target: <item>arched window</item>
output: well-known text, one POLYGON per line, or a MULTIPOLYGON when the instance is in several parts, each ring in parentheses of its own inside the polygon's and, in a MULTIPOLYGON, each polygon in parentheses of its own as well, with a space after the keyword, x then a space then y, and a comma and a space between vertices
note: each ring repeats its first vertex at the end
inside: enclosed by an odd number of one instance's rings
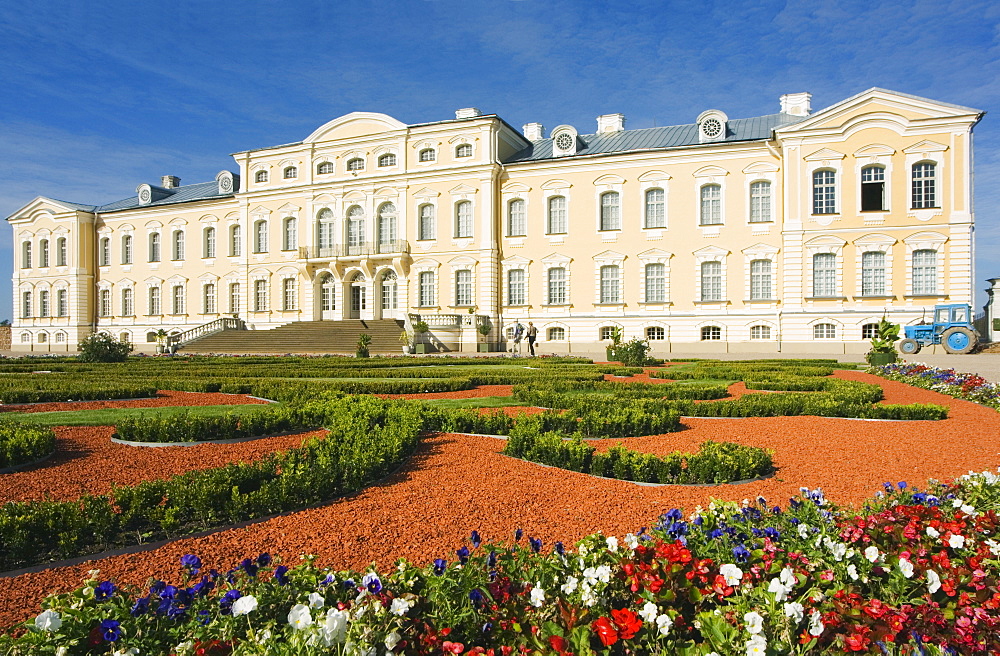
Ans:
POLYGON ((750 262, 750 300, 772 300, 772 261, 768 259, 755 259, 750 262))
POLYGON ((297 289, 296 280, 293 278, 285 278, 282 282, 282 311, 293 311, 297 309, 297 289))
POLYGON ((380 167, 388 167, 395 166, 397 159, 395 154, 391 153, 387 153, 382 155, 378 158, 377 165, 380 167))
POLYGON ((123 235, 121 242, 121 256, 122 264, 132 264, 133 260, 133 239, 132 235, 123 235))
POLYGON ((352 206, 347 213, 347 244, 350 249, 354 249, 351 253, 355 255, 364 243, 365 229, 364 210, 358 206, 352 206))
POLYGON ((242 245, 241 226, 237 224, 230 227, 230 256, 240 256, 242 251, 242 245))
POLYGON ((111 290, 106 288, 100 290, 98 308, 100 317, 110 317, 112 314, 111 290))
POLYGON ((620 204, 620 195, 616 192, 607 192, 600 195, 600 230, 604 231, 621 229, 620 204))
POLYGON ((616 326, 601 326, 599 329, 599 340, 607 340, 612 339, 615 331, 616 326))
POLYGON ((650 341, 660 341, 665 339, 665 329, 661 326, 651 326, 646 328, 645 333, 646 339, 650 341))
POLYGON ((147 305, 148 307, 148 314, 154 316, 161 314, 161 290, 159 286, 150 286, 147 291, 148 291, 147 305))
POLYGON ((295 166, 286 166, 283 171, 283 178, 287 180, 292 179, 296 179, 298 174, 297 167, 295 166))
POLYGON ((268 225, 266 220, 257 220, 254 225, 254 253, 263 253, 268 251, 268 225))
POLYGON ((566 338, 566 331, 564 327, 550 327, 547 332, 547 341, 564 341, 566 338))
POLYGON ((936 192, 936 167, 934 163, 925 162, 914 164, 912 168, 912 208, 917 209, 938 207, 936 192))
POLYGON ((28 241, 23 241, 21 249, 21 268, 31 268, 32 264, 32 244, 28 241))
POLYGON ((418 302, 421 307, 432 307, 436 305, 435 272, 425 271, 419 273, 418 280, 418 302))
POLYGON ((836 255, 832 253, 818 253, 813 256, 813 297, 836 297, 836 255))
POLYGON ((332 249, 334 245, 335 229, 336 225, 333 213, 331 210, 325 208, 319 212, 318 219, 318 246, 321 250, 326 249, 332 249))
POLYGON ((216 254, 216 231, 214 227, 206 227, 203 233, 203 258, 214 258, 216 254))
POLYGON ((761 222, 768 222, 772 220, 771 207, 771 183, 768 181, 758 181, 752 183, 750 189, 750 222, 756 223, 761 222))
POLYGON ((868 166, 861 169, 861 211, 885 211, 885 169, 881 166, 868 166))
POLYGON ((455 157, 460 158, 471 157, 473 154, 473 149, 471 144, 459 144, 455 150, 455 157))
POLYGON ((282 250, 288 251, 297 249, 297 220, 293 217, 287 217, 283 220, 282 241, 282 250))
POLYGON ((471 201, 459 201, 455 207, 455 238, 471 238, 473 235, 473 218, 472 205, 471 201))
POLYGON ((771 331, 770 326, 764 325, 755 325, 750 327, 750 340, 767 340, 771 339, 771 331))
POLYGON ((836 175, 834 171, 830 170, 819 170, 814 172, 813 177, 813 214, 833 214, 837 212, 836 191, 836 175))
POLYGON ((650 263, 645 266, 645 303, 662 303, 666 301, 666 272, 665 265, 661 263, 650 263))
POLYGON ((66 266, 68 261, 67 256, 67 239, 64 237, 60 237, 57 241, 57 266, 66 266))
POLYGON ((885 253, 881 251, 869 251, 862 254, 862 283, 861 296, 886 296, 885 253))
POLYGON ((330 174, 334 173, 334 167, 333 162, 325 161, 320 163, 317 167, 317 174, 323 175, 330 174))
POLYGON ((522 199, 515 199, 510 201, 508 208, 507 236, 522 236, 526 235, 525 201, 522 199))
POLYGON ((126 344, 131 342, 131 336, 129 332, 121 332, 119 336, 119 342, 126 344))
POLYGON ((723 300, 722 277, 722 269, 721 262, 717 261, 710 261, 701 263, 701 301, 706 301, 711 302, 723 300))
POLYGON ((705 326, 700 329, 701 341, 714 341, 721 340, 722 331, 720 326, 705 326))
POLYGON ((267 310, 268 302, 268 296, 267 281, 262 279, 258 279, 254 281, 254 312, 263 312, 267 310))
POLYGON ((878 334, 878 323, 868 323, 861 326, 861 337, 868 340, 876 338, 878 334))
POLYGON ((929 249, 921 249, 913 252, 912 259, 912 286, 914 295, 934 295, 938 293, 937 286, 937 251, 929 249))
POLYGON ((49 239, 42 239, 39 244, 39 266, 45 268, 49 266, 49 239))
POLYGON ((700 225, 718 225, 723 223, 722 219, 721 204, 721 185, 715 184, 705 184, 700 189, 700 225))
POLYGON ((555 267, 548 269, 547 300, 547 304, 552 305, 565 305, 567 302, 567 273, 565 267, 555 267))
POLYGON ((563 196, 551 196, 548 201, 547 234, 563 234, 567 232, 566 198, 563 196))
POLYGON ((348 172, 356 172, 364 170, 364 159, 360 158, 353 158, 347 161, 346 166, 348 172))
POLYGON ((621 303, 621 290, 620 267, 616 265, 606 265, 600 267, 600 278, 599 301, 602 304, 616 304, 621 303))
POLYGON ((32 315, 32 295, 31 291, 22 291, 22 312, 21 316, 24 318, 30 318, 32 315))
POLYGON ((181 230, 175 230, 172 235, 172 260, 184 260, 184 232, 181 230))
POLYGON ((456 271, 455 276, 455 305, 460 306, 471 306, 473 303, 473 293, 472 274, 471 270, 464 269, 456 271))
POLYGON ((646 191, 645 197, 644 220, 644 227, 648 229, 666 227, 665 200, 664 190, 659 188, 654 188, 646 191))
POLYGON ((436 238, 435 221, 435 215, 434 206, 429 204, 424 204, 419 207, 419 215, 418 240, 431 240, 436 238))
POLYGON ((382 204, 378 209, 378 241, 380 248, 380 252, 392 252, 397 239, 397 214, 395 205, 390 202, 382 204))
POLYGON ((68 290, 62 289, 56 291, 56 316, 60 317, 64 317, 68 316, 68 290))
POLYGON ((110 237, 101 237, 99 244, 99 266, 109 266, 111 261, 111 256, 110 237))
POLYGON ((216 291, 216 287, 214 283, 206 283, 203 288, 203 314, 214 314, 217 312, 216 291))
POLYGON ((160 262, 160 233, 154 232, 149 235, 149 245, 148 262, 160 262))
POLYGON ((426 148, 419 151, 418 158, 419 162, 432 162, 436 160, 436 153, 434 149, 426 148))
POLYGON ((268 181, 268 172, 265 170, 258 170, 255 175, 255 182, 260 183, 264 183, 268 181))
POLYGON ((527 292, 525 271, 522 269, 513 269, 508 272, 507 278, 508 286, 508 305, 515 306, 527 304, 527 292))
POLYGON ((814 339, 836 339, 836 325, 829 323, 818 323, 813 326, 813 333, 814 339))
POLYGON ((397 276, 395 272, 391 270, 386 270, 382 276, 381 290, 382 310, 397 310, 397 276))
POLYGON ((123 288, 121 291, 121 315, 127 317, 134 316, 135 312, 134 305, 134 297, 132 288, 123 288))

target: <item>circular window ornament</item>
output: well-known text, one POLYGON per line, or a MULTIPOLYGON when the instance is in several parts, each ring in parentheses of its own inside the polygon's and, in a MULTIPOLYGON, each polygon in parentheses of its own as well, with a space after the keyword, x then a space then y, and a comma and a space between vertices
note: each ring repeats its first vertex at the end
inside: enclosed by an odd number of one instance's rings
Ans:
POLYGON ((223 192, 228 192, 232 190, 233 180, 227 176, 221 178, 220 182, 221 188, 223 192))
POLYGON ((139 194, 139 198, 142 203, 146 203, 150 202, 151 196, 150 190, 143 188, 139 194))
POLYGON ((722 124, 718 119, 712 118, 707 118, 702 124, 701 128, 704 135, 709 138, 715 138, 721 135, 723 130, 722 124))
POLYGON ((555 139, 555 144, 558 149, 564 151, 572 149, 574 142, 572 135, 568 133, 560 133, 555 139))

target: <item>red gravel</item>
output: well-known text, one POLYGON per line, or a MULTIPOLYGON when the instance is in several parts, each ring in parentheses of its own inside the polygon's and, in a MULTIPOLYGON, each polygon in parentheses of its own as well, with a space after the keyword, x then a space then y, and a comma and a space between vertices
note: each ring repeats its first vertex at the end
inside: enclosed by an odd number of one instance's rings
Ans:
POLYGON ((74 402, 61 402, 26 404, 0 404, 0 412, 23 412, 27 413, 61 411, 125 408, 139 408, 173 406, 241 405, 246 404, 267 404, 268 401, 235 394, 170 391, 159 391, 155 397, 127 400, 105 400, 74 402))
POLYGON ((870 496, 885 481, 907 481, 921 486, 928 478, 946 479, 974 470, 995 469, 1000 462, 996 437, 1000 428, 1000 415, 994 410, 858 372, 842 372, 838 377, 882 384, 888 403, 936 403, 951 407, 951 418, 936 422, 873 422, 833 418, 799 417, 720 419, 702 418, 684 419, 688 429, 674 434, 621 440, 632 448, 658 453, 692 449, 709 438, 774 449, 777 474, 769 479, 745 484, 710 487, 663 486, 648 487, 539 466, 501 456, 502 440, 446 434, 428 439, 401 471, 358 494, 324 506, 200 538, 181 539, 148 552, 108 558, 8 579, 0 589, 0 627, 36 615, 41 596, 75 588, 92 567, 120 582, 143 583, 149 575, 175 579, 181 554, 199 554, 207 567, 228 568, 246 556, 267 550, 293 565, 304 552, 318 555, 318 562, 339 567, 390 566, 398 556, 423 564, 436 557, 449 558, 473 528, 487 539, 508 539, 517 526, 550 544, 557 539, 568 543, 596 531, 620 535, 650 524, 658 514, 674 506, 689 510, 714 498, 738 500, 762 495, 773 503, 785 503, 803 485, 823 488, 828 497, 839 503, 857 503, 870 496))

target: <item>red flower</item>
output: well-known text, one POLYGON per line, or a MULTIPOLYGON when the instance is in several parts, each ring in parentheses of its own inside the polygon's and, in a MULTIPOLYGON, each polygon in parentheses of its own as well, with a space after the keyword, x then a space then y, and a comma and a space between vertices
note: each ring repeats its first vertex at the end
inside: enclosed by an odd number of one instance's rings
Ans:
POLYGON ((592 623, 592 628, 598 635, 602 643, 606 647, 610 647, 618 641, 618 634, 616 629, 609 618, 602 617, 592 623))
POLYGON ((619 637, 624 640, 632 638, 642 627, 642 622, 635 612, 628 609, 623 609, 619 610, 612 610, 611 613, 613 619, 618 628, 619 637))
POLYGON ((549 645, 561 656, 573 656, 571 652, 567 650, 568 642, 563 637, 554 635, 549 637, 549 645))
POLYGON ((464 649, 464 644, 456 642, 444 641, 442 645, 443 650, 447 653, 458 654, 463 653, 464 649))
POLYGON ((849 651, 866 651, 870 643, 870 639, 866 636, 871 631, 866 627, 859 626, 855 628, 855 632, 846 637, 845 644, 849 651))

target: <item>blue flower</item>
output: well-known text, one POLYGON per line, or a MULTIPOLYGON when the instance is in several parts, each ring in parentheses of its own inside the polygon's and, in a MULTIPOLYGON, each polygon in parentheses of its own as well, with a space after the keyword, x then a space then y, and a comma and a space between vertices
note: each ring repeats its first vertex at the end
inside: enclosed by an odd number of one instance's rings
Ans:
POLYGON ((764 535, 772 540, 776 540, 780 539, 780 532, 777 528, 769 527, 764 529, 764 535))
POLYGON ((722 529, 716 528, 708 533, 708 537, 712 539, 717 539, 726 534, 722 529))
POLYGON ((733 548, 732 552, 737 562, 746 562, 749 560, 751 553, 741 544, 733 548))
POLYGON ((330 584, 334 582, 334 578, 332 574, 328 574, 320 583, 319 585, 324 586, 330 585, 330 584))
POLYGON ((356 582, 352 579, 346 579, 342 584, 344 588, 348 590, 352 589, 356 587, 356 582))
POLYGON ((676 508, 673 508, 663 515, 663 518, 675 521, 682 519, 683 516, 681 510, 676 508))
POLYGON ((694 518, 693 523, 697 526, 702 526, 704 522, 703 516, 699 515, 694 518))
POLYGON ((112 597, 117 589, 111 581, 104 581, 95 587, 94 592, 94 596, 97 601, 104 601, 112 597))
POLYGON ((447 566, 447 561, 439 558, 434 560, 433 563, 434 567, 433 568, 434 574, 439 576, 443 575, 445 570, 447 566))
POLYGON ((189 554, 182 556, 180 560, 181 566, 188 570, 193 575, 197 574, 202 565, 202 560, 196 555, 189 554))
POLYGON ((883 486, 885 489, 885 491, 890 493, 894 491, 894 489, 893 485, 889 482, 885 482, 884 481, 883 486))
POLYGON ((470 599, 474 605, 478 606, 485 602, 485 597, 479 589, 473 589, 469 594, 470 599))
POLYGON ((151 594, 159 594, 166 587, 166 583, 159 580, 155 580, 150 586, 149 590, 151 594))
POLYGON ((198 612, 198 622, 202 625, 208 625, 211 621, 210 613, 206 610, 202 610, 198 612))
POLYGON ((136 600, 130 612, 132 617, 138 617, 148 612, 148 609, 150 600, 148 596, 146 597, 141 597, 136 600))
POLYGON ((778 506, 774 506, 771 510, 772 514, 776 515, 780 515, 782 513, 782 509, 778 506))
POLYGON ((362 580, 362 584, 370 593, 375 594, 379 593, 383 587, 378 575, 372 572, 365 575, 362 580))
POLYGON ((117 620, 107 619, 101 622, 101 634, 104 639, 109 642, 114 642, 121 636, 120 624, 117 620))
POLYGON ((519 528, 517 529, 516 529, 514 534, 515 538, 515 541, 519 541, 521 538, 523 534, 523 530, 519 528))
POLYGON ((487 634, 489 634, 492 630, 493 626, 491 622, 486 622, 482 627, 482 633, 487 634))
POLYGON ((565 550, 564 551, 564 546, 562 542, 561 541, 557 541, 554 545, 554 551, 559 555, 563 555, 565 550))
POLYGON ((173 599, 176 594, 178 590, 176 586, 171 585, 167 585, 160 591, 160 597, 167 599, 173 599))
POLYGON ((473 530, 470 539, 472 544, 474 548, 478 548, 481 543, 481 538, 477 530, 473 530))
POLYGON ((272 558, 270 554, 266 552, 259 554, 256 560, 257 565, 261 567, 267 567, 272 562, 272 558))
POLYGON ((225 593, 219 602, 222 615, 231 615, 231 608, 234 602, 242 596, 242 593, 236 589, 231 589, 225 593))
POLYGON ((529 537, 529 541, 531 549, 534 553, 539 553, 541 549, 542 545, 542 540, 540 539, 529 537))
POLYGON ((251 577, 255 577, 259 569, 258 565, 249 559, 244 559, 241 563, 241 568, 251 577))
POLYGON ((495 550, 491 550, 488 556, 487 561, 487 567, 491 569, 495 567, 497 562, 497 554, 495 550))
POLYGON ((459 560, 462 565, 466 564, 469 558, 470 552, 468 548, 463 546, 455 552, 459 560))
POLYGON ((183 605, 174 603, 168 607, 166 614, 170 619, 177 620, 183 619, 186 615, 187 608, 183 605))
POLYGON ((288 570, 288 566, 281 565, 274 569, 273 575, 275 579, 279 585, 286 585, 290 582, 286 574, 288 570))

